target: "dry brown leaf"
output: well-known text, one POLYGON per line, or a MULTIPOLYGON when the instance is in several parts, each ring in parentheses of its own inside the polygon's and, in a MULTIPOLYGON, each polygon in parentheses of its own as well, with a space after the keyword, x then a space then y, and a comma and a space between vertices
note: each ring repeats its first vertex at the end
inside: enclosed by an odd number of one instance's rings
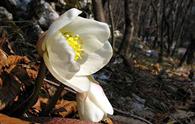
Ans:
MULTIPOLYGON (((32 68, 31 70, 27 64, 29 64, 30 60, 25 56, 23 56, 11 55, 7 57, 5 69, 4 67, 0 76, 0 110, 4 109, 8 104, 11 105, 16 101, 18 101, 18 95, 26 89, 27 89, 27 87, 32 85, 32 79, 35 79, 35 75, 33 70, 32 68)), ((6 110, 8 109, 8 111, 13 111, 7 107, 6 110)), ((23 99, 22 96, 21 98, 23 99)))
POLYGON ((6 63, 6 65, 9 67, 4 70, 9 73, 13 70, 11 69, 14 69, 15 68, 17 64, 21 63, 25 63, 26 64, 30 62, 30 60, 25 56, 12 55, 8 56, 6 63))
POLYGON ((12 70, 10 71, 9 72, 18 78, 20 82, 26 86, 30 86, 32 84, 32 80, 29 76, 28 71, 27 73, 26 68, 21 65, 15 65, 14 68, 10 69, 12 70))
POLYGON ((106 120, 105 118, 103 122, 106 124, 113 124, 112 120, 110 118, 106 118, 106 120))
POLYGON ((33 107, 36 112, 38 112, 42 111, 42 104, 47 104, 48 102, 48 98, 39 97, 36 103, 33 107))
POLYGON ((57 113, 61 115, 63 117, 67 117, 65 116, 72 114, 70 113, 75 113, 77 110, 77 105, 75 101, 60 100, 59 99, 55 107, 54 113, 57 113))
POLYGON ((140 69, 143 70, 148 70, 148 67, 144 65, 140 64, 135 64, 135 67, 140 69))
POLYGON ((7 57, 4 51, 0 49, 0 69, 1 71, 2 67, 6 65, 7 57))
POLYGON ((0 78, 0 87, 4 86, 3 85, 3 81, 1 77, 0 78))
POLYGON ((21 85, 18 81, 18 79, 14 76, 5 72, 1 74, 1 76, 3 84, 1 88, 0 89, 0 110, 2 110, 8 103, 13 102, 16 97, 19 93, 20 91, 21 85))
POLYGON ((159 73, 161 69, 160 64, 158 63, 156 64, 155 64, 152 66, 155 71, 159 73))
POLYGON ((7 32, 5 31, 3 31, 3 33, 1 37, 0 38, 0 48, 3 50, 8 54, 13 54, 14 53, 12 49, 9 41, 7 32))
POLYGON ((30 78, 32 79, 36 79, 38 72, 38 71, 28 68, 26 68, 27 73, 30 78))
POLYGON ((9 57, 8 55, 7 64, 8 65, 14 65, 20 63, 25 63, 26 64, 30 62, 30 60, 25 56, 11 55, 9 57))
POLYGON ((6 115, 0 114, 0 124, 29 124, 31 123, 17 118, 10 117, 6 115))

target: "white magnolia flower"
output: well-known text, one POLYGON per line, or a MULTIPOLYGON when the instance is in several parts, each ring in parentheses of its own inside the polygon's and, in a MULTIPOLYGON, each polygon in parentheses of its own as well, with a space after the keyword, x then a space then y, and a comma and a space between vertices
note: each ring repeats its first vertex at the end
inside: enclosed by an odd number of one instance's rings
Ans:
POLYGON ((89 91, 85 93, 78 93, 77 96, 77 102, 79 115, 81 119, 86 120, 92 121, 94 122, 98 122, 103 119, 103 118, 107 113, 109 114, 113 114, 113 109, 110 103, 105 95, 104 91, 103 91, 102 87, 97 84, 93 83, 92 82, 89 91))
POLYGON ((108 41, 109 35, 110 37, 110 32, 109 28, 107 24, 90 19, 83 18, 78 15, 82 12, 74 8, 69 10, 52 23, 42 41, 41 45, 41 49, 43 53, 43 58, 46 65, 49 70, 53 76, 61 82, 79 92, 83 92, 88 91, 91 81, 86 77, 92 74, 99 70, 108 63, 111 58, 112 54, 112 47, 108 41))

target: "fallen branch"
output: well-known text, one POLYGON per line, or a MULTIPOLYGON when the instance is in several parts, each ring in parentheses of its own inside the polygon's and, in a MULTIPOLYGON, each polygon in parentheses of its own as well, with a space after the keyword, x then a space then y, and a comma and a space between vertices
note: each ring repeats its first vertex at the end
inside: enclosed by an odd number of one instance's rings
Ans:
POLYGON ((137 119, 148 124, 153 124, 151 122, 139 116, 133 114, 129 112, 123 111, 116 108, 114 108, 114 111, 118 113, 126 116, 131 117, 135 119, 137 119))

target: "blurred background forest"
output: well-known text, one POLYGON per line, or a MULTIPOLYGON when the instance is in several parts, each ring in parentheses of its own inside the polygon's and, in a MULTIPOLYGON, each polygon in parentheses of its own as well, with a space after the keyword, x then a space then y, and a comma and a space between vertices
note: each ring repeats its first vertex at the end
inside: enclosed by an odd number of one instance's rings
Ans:
MULTIPOLYGON (((48 71, 38 98, 33 103, 29 101, 36 88, 35 82, 40 62, 40 58, 37 53, 36 48, 36 43, 41 33, 47 30, 53 21, 70 8, 77 8, 83 11, 81 16, 87 18, 93 18, 99 21, 105 22, 110 25, 111 35, 109 40, 114 50, 114 54, 109 64, 94 75, 104 89, 108 98, 113 106, 115 111, 114 115, 110 117, 111 121, 101 123, 116 124, 194 124, 195 122, 195 56, 195 0, 0 0, 0 51, 0 109, 1 113, 33 122, 45 122, 45 120, 57 117, 78 118, 75 100, 75 93, 55 80, 48 71), (48 99, 54 96, 60 96, 54 101, 58 101, 51 107, 47 107, 48 99), (48 117, 43 119, 42 117, 48 117)), ((65 122, 67 121, 58 118, 52 122, 60 121, 65 122)), ((74 122, 84 124, 89 122, 74 122)), ((6 117, 8 116, 2 115, 2 118, 6 117)))

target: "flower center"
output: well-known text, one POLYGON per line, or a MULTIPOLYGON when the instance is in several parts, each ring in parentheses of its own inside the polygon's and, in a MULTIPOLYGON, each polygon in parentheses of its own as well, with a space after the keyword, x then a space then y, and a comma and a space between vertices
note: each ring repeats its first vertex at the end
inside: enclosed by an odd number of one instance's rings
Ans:
POLYGON ((82 58, 83 49, 82 48, 82 42, 79 35, 72 35, 72 33, 66 32, 64 33, 63 34, 67 41, 70 46, 71 46, 75 53, 75 56, 74 60, 77 61, 77 60, 82 58))

